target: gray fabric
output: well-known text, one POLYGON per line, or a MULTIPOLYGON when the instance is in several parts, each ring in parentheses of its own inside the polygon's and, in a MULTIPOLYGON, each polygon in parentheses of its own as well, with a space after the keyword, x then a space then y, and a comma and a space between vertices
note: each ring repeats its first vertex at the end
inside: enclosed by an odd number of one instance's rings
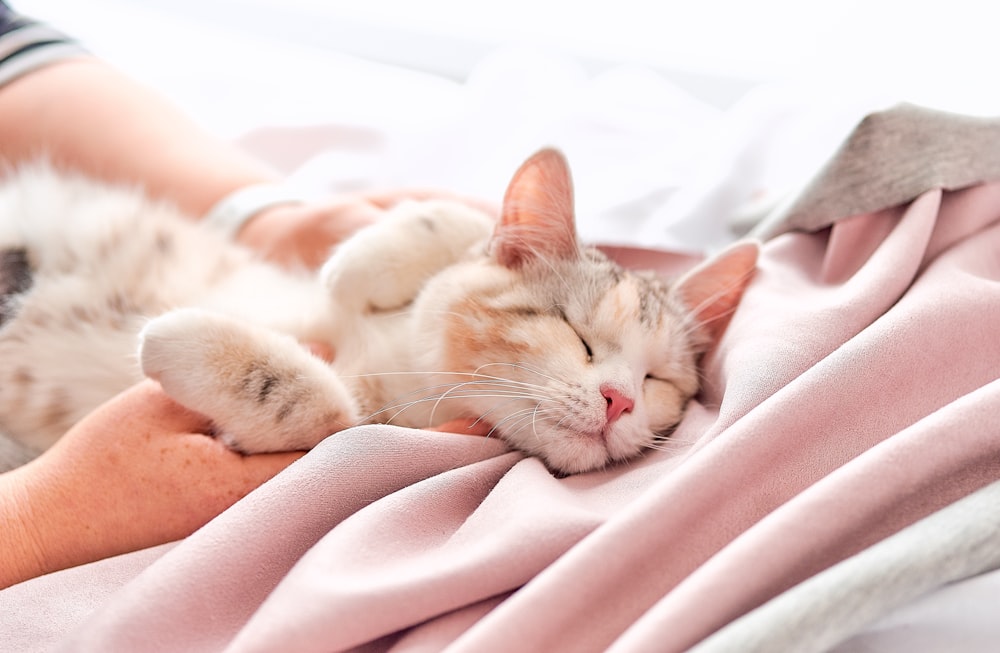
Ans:
POLYGON ((845 641, 834 649, 832 653, 867 653, 895 651, 910 653, 940 653, 944 651, 960 651, 964 653, 995 653, 1000 647, 1000 621, 997 617, 997 598, 1000 594, 1000 571, 994 571, 963 581, 945 586, 890 613, 862 632, 845 641))
MULTIPOLYGON (((895 608, 946 584, 1000 567, 1000 482, 996 482, 951 505, 789 590, 720 630, 690 651, 696 653, 795 651, 801 653, 829 650, 895 608)), ((877 650, 901 650, 887 647, 877 650)))
POLYGON ((953 190, 1000 178, 1000 119, 964 116, 903 104, 887 110, 870 114, 862 120, 830 161, 798 195, 764 219, 750 234, 764 240, 791 230, 816 231, 840 219, 907 203, 926 191, 939 188, 953 190))

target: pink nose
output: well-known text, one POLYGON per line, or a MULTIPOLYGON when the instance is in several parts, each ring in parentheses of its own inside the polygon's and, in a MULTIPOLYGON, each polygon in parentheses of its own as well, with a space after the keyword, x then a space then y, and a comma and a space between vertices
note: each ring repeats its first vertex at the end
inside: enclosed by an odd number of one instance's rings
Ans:
POLYGON ((630 412, 634 406, 634 401, 612 387, 606 385, 601 387, 601 393, 605 398, 607 403, 606 416, 608 424, 614 423, 623 413, 630 412))

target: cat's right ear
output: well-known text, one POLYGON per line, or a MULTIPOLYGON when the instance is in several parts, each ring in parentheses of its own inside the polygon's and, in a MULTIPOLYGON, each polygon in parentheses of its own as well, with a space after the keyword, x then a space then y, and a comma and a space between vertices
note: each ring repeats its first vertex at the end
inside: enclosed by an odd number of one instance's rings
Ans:
POLYGON ((673 287, 674 294, 699 324, 703 334, 709 342, 717 341, 725 330, 730 316, 736 309, 755 272, 760 247, 756 241, 747 240, 733 244, 707 261, 700 264, 679 279, 673 287))
POLYGON ((532 260, 571 259, 580 255, 575 226, 572 184, 568 165, 562 154, 554 149, 546 148, 533 155, 515 173, 506 191, 499 220, 491 244, 491 253, 499 263, 509 268, 517 268, 532 260))

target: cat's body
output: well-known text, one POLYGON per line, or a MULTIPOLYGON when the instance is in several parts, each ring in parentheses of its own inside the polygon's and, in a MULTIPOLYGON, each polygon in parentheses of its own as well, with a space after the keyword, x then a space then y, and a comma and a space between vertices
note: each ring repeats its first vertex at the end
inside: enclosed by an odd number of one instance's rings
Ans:
POLYGON ((738 248, 672 288, 654 277, 625 271, 594 250, 581 249, 576 242, 568 172, 560 155, 544 150, 521 167, 510 185, 500 221, 462 205, 445 202, 408 203, 340 247, 318 276, 290 272, 255 260, 250 253, 137 192, 114 189, 38 167, 17 173, 0 187, 0 294, 0 389, 0 430, 42 450, 93 407, 148 375, 179 402, 211 418, 228 444, 247 452, 309 448, 329 434, 359 422, 387 422, 419 428, 462 417, 484 420, 512 445, 543 458, 554 470, 571 474, 635 456, 676 425, 687 401, 698 389, 697 358, 712 336, 712 324, 734 308, 755 261, 755 247, 738 248), (299 341, 327 342, 337 353, 332 367, 304 350, 299 341))

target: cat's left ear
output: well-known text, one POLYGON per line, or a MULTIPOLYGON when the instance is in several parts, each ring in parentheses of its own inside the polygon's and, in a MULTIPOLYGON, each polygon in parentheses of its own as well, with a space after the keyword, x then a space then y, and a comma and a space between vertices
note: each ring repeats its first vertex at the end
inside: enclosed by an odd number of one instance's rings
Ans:
POLYGON ((676 282, 673 288, 674 293, 701 326, 709 342, 715 342, 720 338, 729 322, 728 318, 736 309, 755 271, 759 252, 759 244, 753 241, 743 241, 733 245, 689 271, 676 282))
POLYGON ((563 260, 576 258, 579 253, 574 217, 574 204, 571 178, 567 162, 559 151, 547 147, 533 155, 515 173, 506 191, 499 220, 491 244, 491 252, 500 264, 515 269, 532 260, 563 260))

